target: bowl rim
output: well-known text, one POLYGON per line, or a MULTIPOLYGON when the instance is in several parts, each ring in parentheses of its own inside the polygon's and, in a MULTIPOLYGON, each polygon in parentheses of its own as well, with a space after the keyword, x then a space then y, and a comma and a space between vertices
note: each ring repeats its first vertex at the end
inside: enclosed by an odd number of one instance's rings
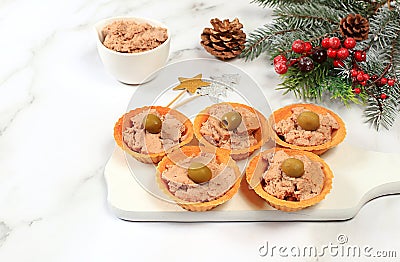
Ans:
POLYGON ((94 24, 94 28, 96 35, 96 41, 98 48, 100 48, 111 54, 116 55, 130 57, 135 57, 150 54, 157 51, 165 46, 169 44, 171 37, 171 32, 169 27, 165 24, 157 20, 152 19, 143 17, 135 16, 114 16, 116 17, 111 17, 100 20, 94 24), (167 39, 160 45, 153 49, 141 52, 135 53, 125 53, 112 50, 106 47, 103 43, 100 38, 102 33, 101 31, 104 26, 110 23, 118 20, 133 21, 137 21, 142 23, 147 22, 153 26, 161 27, 167 29, 167 39))

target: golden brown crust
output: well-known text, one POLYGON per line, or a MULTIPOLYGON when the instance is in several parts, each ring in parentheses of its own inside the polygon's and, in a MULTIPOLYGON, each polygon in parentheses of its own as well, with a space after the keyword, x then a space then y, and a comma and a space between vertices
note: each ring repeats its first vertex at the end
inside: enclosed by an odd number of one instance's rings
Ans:
MULTIPOLYGON (((242 107, 256 114, 260 122, 260 128, 255 131, 254 135, 258 143, 250 147, 251 148, 235 149, 231 150, 227 149, 220 149, 225 151, 230 152, 231 156, 234 160, 240 160, 245 158, 252 154, 256 150, 262 147, 262 146, 268 139, 270 134, 269 133, 268 123, 266 119, 260 112, 249 106, 243 104, 231 102, 224 102, 235 108, 242 107)), ((206 147, 210 147, 215 148, 215 146, 206 140, 202 135, 200 131, 203 123, 207 120, 209 116, 208 112, 211 107, 216 105, 211 106, 206 108, 199 113, 195 118, 193 126, 195 136, 199 141, 202 144, 206 147)))
POLYGON ((147 110, 154 109, 162 115, 171 114, 179 120, 185 125, 186 129, 186 136, 185 140, 181 141, 180 144, 168 150, 169 152, 179 147, 181 147, 189 143, 193 138, 193 126, 190 120, 184 115, 178 111, 170 108, 158 106, 146 106, 141 108, 137 108, 126 113, 118 119, 114 127, 114 138, 116 142, 119 147, 139 161, 145 163, 158 163, 165 156, 167 152, 154 153, 144 154, 133 151, 127 146, 123 140, 122 131, 131 123, 128 121, 124 121, 124 119, 129 119, 133 116, 147 110))
POLYGON ((180 149, 182 153, 189 157, 193 155, 197 155, 204 151, 215 153, 217 162, 219 163, 223 163, 230 167, 234 169, 237 179, 233 186, 223 195, 217 199, 211 201, 205 202, 188 202, 180 199, 174 196, 168 189, 167 185, 161 176, 167 165, 175 164, 168 155, 159 162, 157 167, 156 180, 159 186, 163 191, 166 194, 172 199, 180 206, 185 209, 189 211, 206 211, 214 208, 226 202, 232 198, 237 192, 240 186, 241 180, 241 173, 235 161, 232 159, 227 151, 223 151, 218 148, 212 151, 204 147, 194 146, 185 146, 180 149))
POLYGON ((263 188, 261 182, 262 174, 257 174, 256 169, 260 165, 261 161, 260 162, 261 153, 257 154, 250 162, 246 170, 246 181, 254 191, 270 205, 275 208, 280 210, 288 212, 297 211, 316 204, 324 199, 331 189, 332 185, 333 174, 326 162, 317 155, 313 153, 305 151, 301 151, 283 148, 273 148, 266 151, 282 150, 290 156, 295 155, 303 155, 314 161, 321 163, 324 175, 325 175, 323 188, 320 194, 316 196, 306 200, 296 201, 291 201, 283 200, 279 199, 274 196, 267 193, 263 188))
POLYGON ((346 130, 345 125, 342 119, 336 114, 330 110, 323 107, 312 104, 303 104, 299 103, 286 106, 275 111, 273 113, 269 118, 270 127, 282 120, 289 118, 292 114, 292 109, 296 107, 303 107, 307 109, 316 113, 323 114, 329 113, 339 124, 339 129, 333 132, 332 136, 332 140, 323 144, 319 145, 311 146, 301 146, 290 144, 284 141, 274 132, 273 130, 276 144, 280 146, 285 148, 289 148, 299 150, 309 151, 315 154, 320 155, 327 151, 329 149, 336 146, 343 141, 346 135, 346 130))

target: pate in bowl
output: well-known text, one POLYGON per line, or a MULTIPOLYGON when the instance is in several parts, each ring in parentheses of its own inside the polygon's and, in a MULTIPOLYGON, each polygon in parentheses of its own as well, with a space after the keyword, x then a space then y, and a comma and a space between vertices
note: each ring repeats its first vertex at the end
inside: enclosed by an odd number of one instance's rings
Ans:
POLYGON ((97 47, 99 55, 107 71, 119 81, 128 84, 139 84, 149 81, 156 76, 153 73, 164 66, 169 56, 171 33, 168 27, 160 22, 146 18, 132 17, 115 17, 99 21, 95 26, 97 47))

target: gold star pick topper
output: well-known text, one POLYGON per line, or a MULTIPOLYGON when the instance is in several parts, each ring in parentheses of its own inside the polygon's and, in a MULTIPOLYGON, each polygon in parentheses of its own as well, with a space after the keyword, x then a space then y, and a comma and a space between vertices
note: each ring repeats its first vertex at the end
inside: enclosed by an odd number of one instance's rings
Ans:
POLYGON ((208 86, 212 84, 210 82, 202 81, 202 74, 199 74, 191 78, 178 77, 180 84, 172 89, 175 90, 185 90, 191 93, 192 94, 194 94, 198 88, 208 86))

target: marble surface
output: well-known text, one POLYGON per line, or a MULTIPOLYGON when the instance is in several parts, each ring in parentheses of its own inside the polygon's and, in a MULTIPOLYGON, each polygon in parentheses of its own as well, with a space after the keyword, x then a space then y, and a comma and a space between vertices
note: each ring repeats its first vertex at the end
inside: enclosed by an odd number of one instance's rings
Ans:
MULTIPOLYGON (((239 18, 248 32, 271 20, 271 11, 245 1, 206 0, 202 1, 121 0, 51 1, 3 0, 0 4, 0 27, 2 32, 0 68, 0 261, 135 261, 150 260, 175 261, 190 256, 195 261, 228 259, 258 261, 269 260, 282 261, 284 257, 269 253, 264 257, 266 244, 287 247, 310 245, 321 247, 330 243, 338 244, 338 236, 344 233, 350 245, 369 246, 377 250, 395 250, 400 258, 399 232, 400 195, 387 196, 368 202, 354 219, 345 222, 311 223, 303 222, 281 223, 132 223, 117 219, 108 207, 105 181, 103 175, 105 165, 115 146, 112 136, 112 129, 115 122, 124 111, 132 95, 138 87, 125 85, 118 82, 106 72, 97 54, 93 24, 102 18, 130 15, 148 17, 162 21, 173 30, 169 63, 192 58, 213 58, 200 47, 199 39, 202 29, 209 26, 210 18, 239 18)), ((362 112, 360 107, 345 108, 339 103, 325 104, 343 115, 349 130, 348 141, 371 150, 398 152, 400 137, 400 118, 391 131, 375 132, 362 122, 362 118, 347 118, 349 109, 356 114, 362 112)), ((252 62, 237 60, 231 62, 250 74, 259 83, 273 109, 296 100, 290 96, 281 96, 280 92, 274 90, 279 80, 264 56, 252 62)), ((338 255, 320 257, 302 257, 295 261, 341 261, 338 255)), ((395 261, 391 259, 380 259, 375 261, 395 261)))

